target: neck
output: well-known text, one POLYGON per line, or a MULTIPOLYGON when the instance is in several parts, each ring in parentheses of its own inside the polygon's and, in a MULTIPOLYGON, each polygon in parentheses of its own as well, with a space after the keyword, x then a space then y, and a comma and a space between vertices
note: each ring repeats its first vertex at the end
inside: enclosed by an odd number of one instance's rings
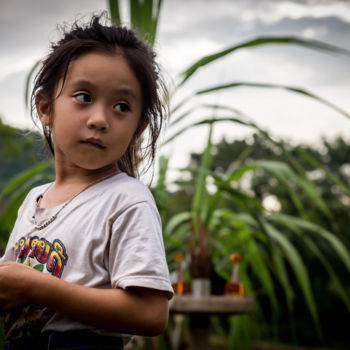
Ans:
POLYGON ((63 167, 56 163, 56 173, 55 186, 61 186, 78 184, 82 185, 86 185, 94 181, 96 181, 107 176, 116 174, 120 170, 116 164, 109 165, 105 167, 98 169, 89 170, 89 169, 76 168, 72 167, 68 168, 67 167, 63 167))
POLYGON ((48 189, 40 201, 38 207, 51 207, 59 205, 69 200, 87 188, 105 179, 114 175, 120 171, 117 167, 110 167, 96 171, 85 171, 81 172, 76 171, 56 172, 56 180, 48 189))

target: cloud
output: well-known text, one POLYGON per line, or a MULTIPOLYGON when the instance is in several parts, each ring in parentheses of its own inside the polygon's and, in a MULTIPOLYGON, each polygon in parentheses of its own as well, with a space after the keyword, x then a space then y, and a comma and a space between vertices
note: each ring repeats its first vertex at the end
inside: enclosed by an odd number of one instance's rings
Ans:
POLYGON ((308 17, 303 17, 296 19, 285 17, 274 23, 268 24, 257 21, 252 32, 259 33, 262 35, 291 35, 305 37, 308 30, 312 30, 312 38, 330 43, 349 49, 350 49, 350 23, 338 17, 332 16, 328 16, 320 18, 308 17))
MULTIPOLYGON (((160 55, 164 60, 163 68, 173 76, 202 56, 261 35, 295 35, 324 41, 350 49, 350 1, 314 0, 291 0, 287 1, 275 0, 215 0, 164 0, 158 38, 160 55)), ((0 42, 2 53, 0 57, 0 90, 3 97, 0 101, 0 113, 17 120, 16 124, 25 123, 29 120, 22 107, 25 76, 32 64, 47 51, 50 40, 56 40, 56 25, 65 21, 71 22, 77 17, 106 8, 108 1, 84 0, 33 0, 29 1, 13 0, 0 0, 0 42)), ((349 59, 322 54, 301 48, 271 45, 258 48, 242 50, 198 72, 184 87, 186 91, 223 82, 241 80, 282 83, 305 87, 346 108, 348 103, 346 94, 340 91, 349 91, 349 59)), ((275 95, 269 99, 270 92, 254 89, 239 89, 226 94, 219 95, 220 103, 237 105, 249 112, 274 129, 284 128, 284 133, 310 137, 310 130, 314 131, 313 138, 324 130, 331 133, 347 129, 342 126, 335 129, 323 125, 317 132, 311 127, 295 129, 288 123, 300 111, 307 114, 312 109, 299 104, 300 99, 296 99, 294 105, 285 93, 276 95, 279 104, 288 108, 274 105, 275 95), (283 122, 278 118, 280 112, 284 117, 283 122)), ((321 113, 326 114, 330 111, 322 107, 316 117, 322 119, 321 113)), ((217 102, 218 98, 213 97, 212 101, 217 102)))
POLYGON ((79 0, 71 1, 67 0, 55 1, 31 0, 30 1, 12 0, 1 0, 0 5, 0 40, 2 52, 6 55, 13 57, 19 57, 23 55, 30 55, 34 51, 42 51, 48 48, 49 41, 56 39, 57 25, 64 22, 71 22, 85 14, 106 9, 106 1, 97 2, 93 0, 79 0))
POLYGON ((11 73, 1 80, 0 81, 0 114, 5 122, 18 127, 30 127, 30 120, 26 115, 24 103, 24 87, 25 71, 19 71, 21 72, 11 73))
MULTIPOLYGON (((168 44, 165 48, 166 56, 173 67, 180 65, 183 69, 204 55, 210 54, 236 44, 261 36, 295 36, 318 40, 344 48, 350 49, 350 23, 341 18, 334 16, 318 18, 307 16, 296 19, 283 16, 275 22, 264 22, 258 19, 248 25, 240 18, 238 9, 243 9, 242 2, 233 2, 233 5, 228 6, 227 11, 217 16, 210 16, 206 11, 210 11, 209 7, 203 6, 203 15, 199 15, 197 10, 191 21, 182 19, 183 24, 176 32, 171 25, 170 33, 166 32, 161 35, 162 42, 168 44), (186 33, 186 40, 179 40, 182 31, 186 33)), ((251 67, 258 66, 263 70, 270 66, 278 67, 290 78, 299 77, 305 85, 323 84, 332 85, 340 84, 345 86, 349 86, 349 63, 350 57, 335 55, 335 56, 298 47, 294 45, 267 45, 261 47, 241 50, 218 63, 220 72, 216 71, 215 64, 211 65, 210 71, 213 81, 223 76, 234 76, 236 64, 240 64, 239 76, 243 75, 249 79, 251 67), (243 55, 244 52, 250 52, 249 60, 247 56, 242 60, 235 59, 237 55, 243 55), (306 73, 302 79, 298 71, 306 73)), ((261 70, 256 69, 255 79, 261 79, 261 70)), ((196 73, 198 81, 205 81, 200 78, 201 73, 196 73)), ((174 22, 177 23, 177 15, 174 11, 174 22)), ((198 2, 189 1, 193 5, 198 6, 198 2)), ((224 3, 224 1, 218 1, 218 7, 224 3)), ((255 1, 249 1, 250 5, 255 1)), ((209 5, 205 0, 204 4, 209 5)))
MULTIPOLYGON (((283 0, 269 0, 269 2, 279 4, 283 2, 288 3, 294 3, 299 4, 305 6, 311 6, 324 5, 331 6, 329 5, 334 5, 335 1, 333 0, 287 0, 289 1, 283 0)), ((340 4, 343 6, 350 6, 349 0, 338 0, 336 1, 339 5, 340 4)))

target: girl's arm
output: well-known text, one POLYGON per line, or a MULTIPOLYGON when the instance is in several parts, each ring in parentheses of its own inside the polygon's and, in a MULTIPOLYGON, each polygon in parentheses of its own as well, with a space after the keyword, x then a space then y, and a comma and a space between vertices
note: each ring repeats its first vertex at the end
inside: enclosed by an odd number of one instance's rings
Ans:
POLYGON ((67 282, 47 274, 41 273, 30 267, 17 263, 0 263, 0 308, 4 311, 8 311, 17 306, 31 304, 43 306, 85 323, 99 327, 124 333, 151 336, 159 335, 165 328, 168 318, 168 299, 165 293, 153 289, 143 288, 132 288, 127 290, 117 289, 101 289, 91 288, 67 282))

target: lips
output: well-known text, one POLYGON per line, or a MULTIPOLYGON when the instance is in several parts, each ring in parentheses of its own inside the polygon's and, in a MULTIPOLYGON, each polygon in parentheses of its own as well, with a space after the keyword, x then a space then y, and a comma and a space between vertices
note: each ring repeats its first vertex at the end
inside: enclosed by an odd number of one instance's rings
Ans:
POLYGON ((85 140, 80 142, 81 143, 93 146, 94 147, 101 149, 105 149, 106 147, 100 139, 93 138, 89 138, 85 140))

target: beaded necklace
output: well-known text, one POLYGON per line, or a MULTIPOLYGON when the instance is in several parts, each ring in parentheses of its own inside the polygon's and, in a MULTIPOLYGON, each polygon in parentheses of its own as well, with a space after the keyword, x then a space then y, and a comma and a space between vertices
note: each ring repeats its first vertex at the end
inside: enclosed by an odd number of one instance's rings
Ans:
MULTIPOLYGON (((103 181, 119 173, 119 171, 113 173, 96 180, 92 182, 86 186, 60 207, 57 212, 41 225, 38 225, 35 220, 35 216, 34 214, 32 218, 34 219, 35 225, 35 229, 37 230, 41 230, 45 228, 50 225, 53 221, 55 221, 60 212, 79 195, 86 190, 94 185, 103 181)), ((37 208, 38 208, 40 201, 43 197, 43 196, 48 190, 52 185, 50 185, 45 191, 45 192, 40 195, 37 199, 36 209, 37 208)))

